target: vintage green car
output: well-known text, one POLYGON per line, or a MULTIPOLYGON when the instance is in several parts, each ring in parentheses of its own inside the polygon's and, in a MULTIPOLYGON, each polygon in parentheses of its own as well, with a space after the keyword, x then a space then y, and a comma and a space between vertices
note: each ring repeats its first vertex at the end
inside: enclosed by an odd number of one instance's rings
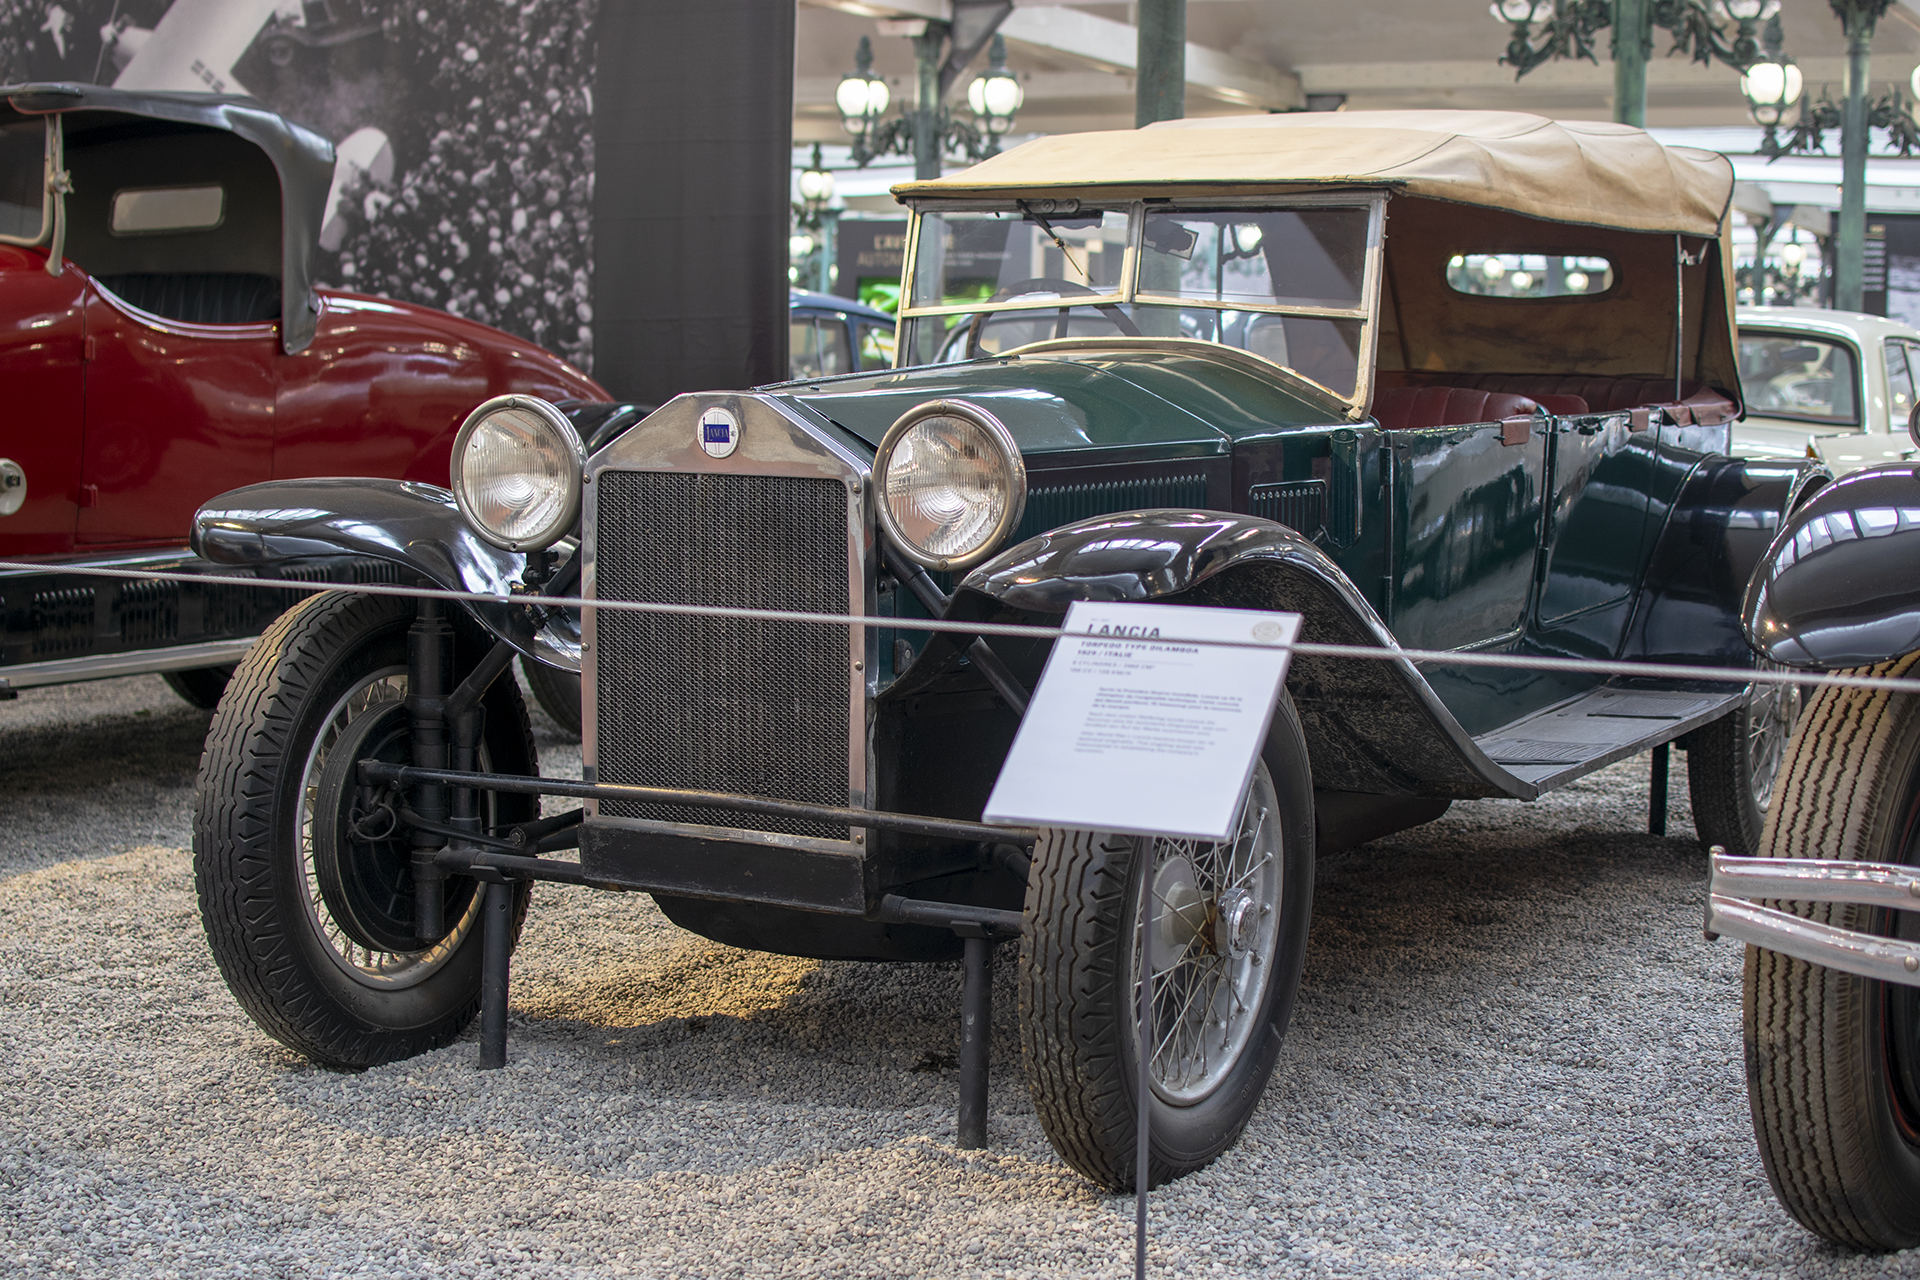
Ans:
POLYGON ((235 994, 267 1031, 321 1063, 361 1066, 448 1043, 483 1003, 482 1063, 503 1061, 506 960, 531 879, 648 891, 676 924, 729 944, 811 957, 933 961, 965 954, 960 1138, 982 1139, 986 970, 993 943, 1018 937, 1024 1070, 1041 1122, 1064 1159, 1105 1187, 1134 1183, 1137 905, 1150 886, 1156 948, 1150 1118, 1155 1180, 1204 1166, 1237 1138, 1273 1070, 1301 974, 1316 855, 1428 821, 1461 797, 1530 800, 1623 757, 1656 749, 1662 817, 1666 745, 1685 746, 1699 836, 1741 850, 1754 848, 1793 704, 1745 686, 1449 663, 1446 653, 1753 665, 1739 613, 1748 574, 1784 516, 1827 477, 1815 461, 1744 462, 1725 455, 1741 399, 1731 317, 1728 162, 1623 128, 1502 113, 1421 112, 1198 120, 1034 142, 954 176, 898 189, 913 215, 895 369, 676 398, 586 457, 567 417, 526 396, 480 405, 455 444, 453 490, 349 480, 252 486, 201 510, 194 545, 211 560, 258 565, 343 550, 395 560, 416 578, 489 597, 469 604, 330 594, 288 614, 251 654, 215 717, 200 780, 195 859, 211 946, 235 994), (1045 638, 916 630, 916 619, 1054 626, 1081 599, 1299 611, 1307 640, 1440 652, 1375 660, 1298 656, 1230 843, 982 825, 983 805, 1051 647, 1045 638), (507 665, 515 652, 583 674, 585 781, 540 779, 507 665), (512 592, 568 593, 586 598, 583 631, 512 592), (579 796, 585 810, 535 820, 535 794, 579 796))

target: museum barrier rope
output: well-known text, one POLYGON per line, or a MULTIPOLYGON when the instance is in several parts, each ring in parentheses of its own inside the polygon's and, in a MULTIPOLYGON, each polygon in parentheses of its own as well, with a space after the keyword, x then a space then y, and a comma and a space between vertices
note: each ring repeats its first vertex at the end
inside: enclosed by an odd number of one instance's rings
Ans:
MULTIPOLYGON (((1051 640, 1069 635, 1063 628, 1012 624, 610 600, 511 592, 476 592, 401 585, 319 583, 236 575, 208 575, 0 561, 0 570, 57 571, 81 576, 291 590, 316 594, 332 592, 478 603, 744 619, 762 621, 1051 640)), ((1290 645, 1181 638, 1176 643, 1195 647, 1289 649, 1293 655, 1356 660, 1405 660, 1409 663, 1649 677, 1723 683, 1792 685, 1805 690, 1828 687, 1906 692, 1920 690, 1920 680, 1668 663, 1637 662, 1297 641, 1290 645)), ((1134 1253, 1136 1278, 1147 1271, 1149 1156, 1146 1108, 1140 1108, 1136 1141, 1134 1253)), ((1143 983, 1136 1060, 1141 1063, 1140 1093, 1145 1096, 1152 1012, 1143 983)), ((501 979, 492 1017, 501 1065, 504 1061, 505 981, 501 979)), ((976 1121, 984 1139, 984 1075, 982 1071, 976 1121)), ((1117 636, 1111 638, 1140 644, 1153 638, 1117 636)), ((1144 895, 1141 919, 1135 923, 1146 937, 1144 895)), ((984 952, 987 943, 968 939, 984 952)), ((963 1099, 961 1126, 967 1125, 963 1099)))
MULTIPOLYGON (((0 570, 18 570, 135 580, 293 590, 309 593, 337 593, 435 599, 467 603, 506 604, 846 626, 867 626, 879 629, 1053 640, 1069 634, 1057 627, 875 615, 857 615, 552 596, 529 593, 477 592, 384 584, 318 583, 250 576, 176 573, 0 560, 0 570)), ((1805 691, 1830 686, 1906 693, 1920 688, 1920 679, 1662 663, 1296 641, 1292 644, 1179 638, 1179 643, 1196 647, 1287 649, 1295 656, 1361 660, 1406 660, 1410 663, 1707 681, 1729 684, 1771 684, 1795 686, 1805 691)), ((1140 637, 1109 637, 1137 641, 1140 637)))

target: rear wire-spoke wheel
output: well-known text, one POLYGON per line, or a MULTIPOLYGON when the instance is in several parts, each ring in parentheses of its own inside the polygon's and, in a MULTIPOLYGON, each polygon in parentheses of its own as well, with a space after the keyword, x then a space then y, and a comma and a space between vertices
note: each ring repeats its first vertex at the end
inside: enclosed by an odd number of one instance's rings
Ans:
POLYGON ((519 660, 522 672, 538 706, 567 734, 575 738, 581 735, 583 723, 582 708, 582 683, 580 673, 560 670, 523 655, 519 660))
POLYGON ((178 696, 195 708, 211 711, 217 706, 236 668, 230 665, 173 671, 162 673, 162 679, 178 696))
MULTIPOLYGON (((325 596, 313 598, 277 619, 239 667, 211 725, 198 780, 194 838, 196 885, 211 950, 231 990, 256 1023, 281 1042, 326 1066, 361 1069, 451 1043, 477 1010, 480 984, 482 896, 471 877, 453 877, 444 884, 446 933, 432 940, 415 937, 411 839, 397 820, 398 796, 359 784, 356 761, 368 758, 403 764, 411 759, 406 653, 413 603, 388 597, 325 596)), ((486 694, 481 769, 526 775, 538 772, 525 710, 514 682, 501 678, 486 694)), ((492 641, 463 615, 454 618, 454 682, 473 668, 492 641)), ((482 825, 498 828, 535 817, 535 800, 483 792, 482 825)), ((527 908, 528 886, 514 894, 514 933, 527 908)))
MULTIPOLYGON (((1744 972, 1744 1037, 1749 1104, 1764 1166, 1777 1199, 1800 1224, 1831 1241, 1854 1248, 1889 1251, 1920 1245, 1920 989, 1863 978, 1749 946, 1744 972)), ((1812 697, 1781 771, 1763 845, 1766 856, 1872 861, 1920 866, 1920 695, 1827 687, 1812 697)), ((1881 936, 1920 942, 1920 914, 1855 904, 1776 903, 1814 921, 1881 936)), ((1877 676, 1910 675, 1920 656, 1911 655, 1863 672, 1877 676)))
MULTIPOLYGON (((1774 789, 1802 712, 1802 691, 1797 685, 1758 682, 1744 707, 1693 732, 1688 739, 1688 784, 1697 837, 1703 847, 1719 845, 1735 856, 1758 856, 1774 789)), ((1785 670, 1772 664, 1763 664, 1764 670, 1785 670)))
POLYGON ((1061 1158, 1103 1187, 1122 1192, 1135 1184, 1142 894, 1148 897, 1153 1019, 1149 1080, 1150 1179, 1153 1186, 1204 1166, 1233 1144, 1249 1120, 1273 1070, 1299 981, 1311 908, 1313 838, 1311 782, 1303 739, 1290 700, 1283 698, 1263 760, 1257 766, 1231 839, 1220 843, 1048 829, 1036 847, 1028 888, 1019 973, 1024 1072, 1043 1128, 1061 1158))

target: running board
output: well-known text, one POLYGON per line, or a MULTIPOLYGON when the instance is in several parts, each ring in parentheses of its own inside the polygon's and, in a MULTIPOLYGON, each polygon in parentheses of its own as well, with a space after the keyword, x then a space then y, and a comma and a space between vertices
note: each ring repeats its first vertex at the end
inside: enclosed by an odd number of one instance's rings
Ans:
POLYGON ((1602 768, 1665 743, 1733 711, 1748 697, 1746 686, 1699 689, 1646 688, 1625 684, 1609 684, 1566 702, 1549 707, 1475 739, 1476 745, 1493 761, 1543 794, 1602 768))

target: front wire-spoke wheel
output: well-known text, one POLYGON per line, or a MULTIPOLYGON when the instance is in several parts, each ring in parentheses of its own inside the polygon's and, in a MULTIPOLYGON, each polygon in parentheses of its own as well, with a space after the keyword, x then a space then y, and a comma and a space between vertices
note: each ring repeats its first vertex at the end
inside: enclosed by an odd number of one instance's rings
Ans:
MULTIPOLYGON (((437 1048, 454 1040, 479 1007, 482 895, 471 877, 452 877, 443 884, 445 932, 437 939, 416 937, 410 831, 399 821, 400 795, 359 783, 358 760, 409 763, 412 749, 407 707, 407 644, 415 606, 402 598, 331 595, 312 598, 277 619, 238 668, 211 724, 196 789, 193 857, 202 918, 214 957, 237 1000, 268 1034, 322 1065, 359 1069, 437 1048)), ((528 776, 538 773, 526 712, 514 681, 502 678, 485 694, 480 768, 528 776)), ((457 683, 485 655, 493 640, 463 614, 454 616, 451 679, 457 683)), ((482 825, 500 829, 537 815, 531 798, 482 792, 482 825)), ((512 932, 516 935, 530 895, 524 883, 515 893, 512 932)))
POLYGON ((1313 843, 1312 789, 1304 739, 1290 699, 1283 695, 1263 757, 1257 764, 1231 838, 1220 843, 1065 830, 1043 831, 1029 876, 1019 976, 1024 1073, 1044 1130, 1063 1160, 1103 1187, 1120 1192, 1134 1186, 1138 1093, 1139 1000, 1142 981, 1151 981, 1153 1021, 1149 1073, 1150 1181, 1155 1185, 1207 1165, 1236 1140, 1253 1113, 1275 1064, 1300 977, 1311 910, 1313 843), (1142 952, 1151 954, 1152 973, 1143 978, 1142 952))
MULTIPOLYGON (((1920 1243, 1920 990, 1874 981, 1751 946, 1745 955, 1743 1016, 1747 1085, 1754 1128, 1770 1183, 1782 1206, 1807 1229, 1847 1247, 1875 1250, 1907 1249, 1920 1243)), ((1765 856, 1858 860, 1920 866, 1920 694, 1828 687, 1811 698, 1780 772, 1762 846, 1765 856)), ((1847 903, 1776 903, 1816 922, 1874 935, 1920 942, 1920 914, 1847 903)), ((1881 677, 1910 675, 1920 663, 1918 653, 1861 672, 1881 677)))
MULTIPOLYGON (((1279 864, 1278 813, 1271 778, 1265 767, 1258 769, 1242 805, 1234 836, 1225 844, 1166 838, 1151 839, 1152 875, 1135 881, 1152 899, 1143 917, 1135 893, 1132 917, 1144 924, 1152 961, 1152 1052, 1148 1077, 1155 1096, 1174 1106, 1186 1106, 1203 1100, 1224 1081, 1258 1031, 1257 1017, 1264 1008, 1283 895, 1279 864)), ((1127 964, 1134 977, 1130 1024, 1137 1045, 1142 929, 1136 926, 1127 964)))

